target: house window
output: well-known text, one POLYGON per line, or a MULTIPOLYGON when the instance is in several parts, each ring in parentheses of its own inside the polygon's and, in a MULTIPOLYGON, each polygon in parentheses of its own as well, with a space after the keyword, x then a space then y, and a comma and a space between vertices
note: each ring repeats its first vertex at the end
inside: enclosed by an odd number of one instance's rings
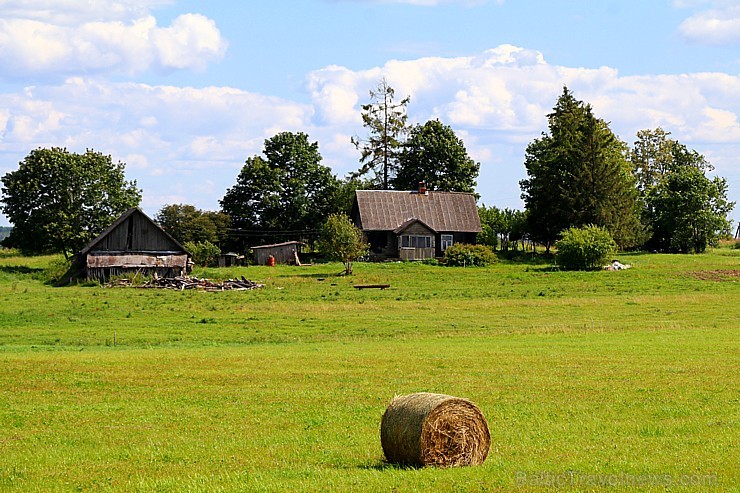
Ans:
POLYGON ((431 248, 432 240, 431 236, 425 236, 403 235, 401 238, 401 247, 424 248, 431 248))
POLYGON ((441 247, 442 251, 444 251, 453 244, 453 235, 449 234, 442 234, 441 237, 441 247))

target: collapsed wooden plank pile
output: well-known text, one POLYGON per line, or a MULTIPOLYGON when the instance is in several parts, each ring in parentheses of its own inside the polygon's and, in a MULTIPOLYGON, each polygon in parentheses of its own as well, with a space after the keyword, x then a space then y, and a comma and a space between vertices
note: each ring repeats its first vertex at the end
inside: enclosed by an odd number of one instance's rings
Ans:
POLYGON ((180 290, 189 290, 193 289, 207 291, 228 291, 226 290, 241 291, 250 290, 264 287, 264 285, 247 279, 242 276, 241 279, 230 279, 220 282, 188 276, 179 276, 172 278, 156 276, 137 285, 132 279, 119 279, 107 285, 111 287, 122 287, 131 286, 143 288, 154 288, 180 290))

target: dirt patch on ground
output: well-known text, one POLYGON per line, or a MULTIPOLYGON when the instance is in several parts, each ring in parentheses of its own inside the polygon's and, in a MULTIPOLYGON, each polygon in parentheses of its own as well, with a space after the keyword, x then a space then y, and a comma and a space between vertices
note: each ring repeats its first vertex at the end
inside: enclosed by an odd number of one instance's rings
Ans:
POLYGON ((697 279, 709 281, 730 282, 737 282, 740 278, 740 270, 714 270, 710 271, 700 271, 692 273, 692 276, 697 279))

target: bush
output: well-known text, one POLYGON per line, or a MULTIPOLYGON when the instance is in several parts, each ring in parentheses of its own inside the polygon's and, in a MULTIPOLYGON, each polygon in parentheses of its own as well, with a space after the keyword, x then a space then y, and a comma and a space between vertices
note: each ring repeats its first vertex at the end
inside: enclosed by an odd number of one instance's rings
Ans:
POLYGON ((444 261, 446 266, 484 266, 495 263, 497 259, 491 248, 484 245, 473 245, 457 243, 452 245, 445 250, 444 261))
POLYGON ((350 275, 353 269, 353 262, 360 257, 366 254, 369 250, 369 245, 365 242, 362 231, 354 225, 350 218, 344 214, 331 214, 321 230, 321 235, 318 247, 320 252, 328 258, 341 261, 345 264, 345 274, 350 275))
POLYGON ((617 247, 612 237, 605 228, 590 225, 583 227, 572 227, 561 232, 560 237, 555 246, 557 250, 556 259, 560 266, 567 270, 586 270, 599 268, 608 262, 609 257, 616 251, 617 247))
POLYGON ((70 272, 72 265, 71 261, 65 259, 60 254, 58 257, 51 261, 45 269, 43 275, 44 281, 50 284, 56 284, 62 281, 70 272))
POLYGON ((190 241, 185 243, 183 246, 191 253, 193 261, 196 265, 204 267, 215 266, 217 262, 218 257, 221 253, 220 248, 208 241, 198 242, 194 242, 190 241))

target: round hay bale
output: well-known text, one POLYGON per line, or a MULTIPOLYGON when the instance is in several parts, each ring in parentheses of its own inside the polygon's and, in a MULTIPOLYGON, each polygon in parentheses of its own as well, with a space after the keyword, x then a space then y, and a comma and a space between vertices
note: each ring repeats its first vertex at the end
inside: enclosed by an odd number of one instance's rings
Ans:
POLYGON ((479 408, 469 400, 441 394, 425 393, 416 393, 393 398, 383 416, 381 423, 381 443, 386 458, 389 462, 416 466, 438 466, 442 467, 476 465, 482 464, 486 459, 490 445, 490 435, 487 422, 479 408))

